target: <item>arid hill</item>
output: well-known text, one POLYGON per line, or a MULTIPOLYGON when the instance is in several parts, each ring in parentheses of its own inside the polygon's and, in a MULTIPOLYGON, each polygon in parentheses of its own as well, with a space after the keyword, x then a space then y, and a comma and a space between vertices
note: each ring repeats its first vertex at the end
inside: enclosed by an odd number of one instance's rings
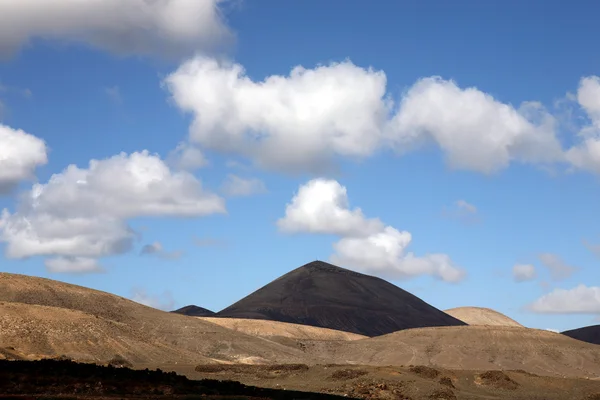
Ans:
POLYGON ((402 289, 382 279, 348 270, 323 262, 318 261, 309 263, 282 276, 227 308, 217 313, 216 317, 259 319, 301 324, 338 330, 369 336, 375 336, 410 328, 433 326, 451 326, 466 325, 461 321, 452 317, 402 289))
POLYGON ((562 332, 562 334, 578 340, 593 344, 600 345, 600 325, 592 325, 594 326, 589 326, 581 328, 566 331, 562 332))
POLYGON ((304 360, 304 354, 299 349, 234 331, 206 321, 177 314, 160 311, 111 294, 47 279, 4 273, 0 273, 0 347, 36 358, 43 356, 55 356, 64 355, 79 360, 105 361, 118 354, 135 363, 206 362, 298 362, 304 360))
POLYGON ((199 317, 200 319, 217 324, 232 330, 245 333, 250 335, 269 338, 280 337, 296 339, 340 341, 364 339, 366 336, 356 334, 348 332, 297 324, 274 321, 246 319, 230 318, 199 317))
POLYGON ((489 308, 475 307, 459 307, 446 310, 444 312, 464 322, 469 325, 507 326, 523 327, 523 325, 503 314, 489 308))
MULTIPOLYGON (((600 347, 572 339, 564 335, 548 331, 515 327, 481 326, 459 326, 450 327, 424 328, 405 330, 374 338, 347 342, 335 349, 334 356, 339 363, 351 363, 371 365, 424 365, 451 369, 472 370, 522 370, 540 375, 582 377, 600 377, 600 347)), ((315 344, 315 348, 309 350, 317 353, 324 353, 319 344, 315 344)))
POLYGON ((170 312, 195 317, 207 317, 211 316, 215 314, 215 312, 209 310, 195 305, 189 305, 170 312))

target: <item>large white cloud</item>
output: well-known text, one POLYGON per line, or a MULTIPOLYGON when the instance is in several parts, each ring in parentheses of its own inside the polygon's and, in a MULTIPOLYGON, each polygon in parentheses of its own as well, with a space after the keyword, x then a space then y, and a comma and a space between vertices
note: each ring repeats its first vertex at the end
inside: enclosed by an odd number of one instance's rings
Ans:
POLYGON ((411 277, 421 275, 430 275, 449 282, 457 282, 464 278, 466 272, 453 264, 449 256, 442 254, 430 254, 420 257, 406 251, 412 240, 411 233, 404 231, 400 231, 390 226, 386 226, 378 219, 365 217, 360 208, 350 209, 346 188, 334 180, 314 179, 301 186, 291 202, 287 206, 285 216, 278 220, 279 230, 288 233, 299 233, 334 234, 342 238, 334 244, 335 253, 331 257, 332 262, 357 270, 394 279, 411 277))
POLYGON ((164 81, 178 107, 195 115, 190 131, 190 139, 208 148, 226 152, 237 153, 250 157, 262 166, 290 170, 310 170, 317 171, 327 167, 332 156, 338 155, 361 157, 371 155, 379 145, 389 106, 385 100, 386 78, 383 72, 360 68, 348 61, 321 66, 311 69, 296 66, 288 76, 272 75, 261 81, 253 81, 239 64, 227 63, 204 57, 196 57, 182 65, 164 81))
POLYGON ((190 139, 214 150, 244 155, 264 167, 294 171, 320 171, 329 166, 336 156, 367 157, 383 146, 393 148, 402 153, 428 143, 435 143, 443 150, 451 167, 489 173, 507 167, 510 162, 548 163, 564 160, 564 153, 555 135, 554 119, 540 104, 529 102, 516 109, 475 88, 461 89, 455 82, 435 77, 421 79, 402 95, 393 115, 394 103, 386 93, 386 76, 384 72, 359 67, 348 61, 310 68, 294 67, 288 76, 272 75, 260 81, 249 78, 241 65, 197 56, 182 65, 165 80, 174 101, 180 108, 193 114, 194 120, 190 129, 190 139))
POLYGON ((573 314, 575 313, 592 314, 600 314, 600 287, 591 286, 591 287, 582 284, 571 289, 556 289, 549 293, 541 297, 527 307, 532 311, 542 313, 573 314))
POLYGON ((35 38, 54 39, 80 42, 121 54, 156 54, 170 56, 179 56, 199 50, 211 50, 225 39, 229 39, 231 34, 223 22, 219 8, 220 0, 17 0, 0 0, 0 52, 12 52, 35 38))
POLYGON ((562 149, 554 134, 554 120, 539 104, 527 103, 518 109, 498 101, 491 96, 473 87, 462 89, 454 82, 435 77, 418 80, 403 96, 398 111, 390 122, 389 135, 394 147, 402 153, 416 145, 432 142, 437 144, 443 151, 451 167, 489 173, 507 167, 511 161, 539 163, 553 162, 563 159, 562 149))
POLYGON ((97 260, 92 258, 78 257, 58 257, 45 260, 45 265, 48 271, 55 273, 91 273, 104 272, 104 268, 100 265, 99 265, 97 260))
POLYGON ((5 125, 0 124, 0 194, 6 193, 15 187, 20 181, 33 179, 36 168, 47 163, 47 150, 45 142, 37 137, 20 130, 13 129, 5 125))
POLYGON ((17 210, 13 213, 4 210, 0 219, 0 241, 6 242, 6 255, 10 258, 23 258, 37 255, 96 258, 129 251, 137 235, 127 224, 127 219, 142 216, 198 217, 209 214, 226 212, 223 198, 203 189, 201 183, 192 175, 186 172, 172 172, 159 157, 145 151, 128 155, 123 153, 104 160, 91 160, 87 169, 71 165, 61 173, 53 175, 47 184, 35 184, 31 190, 21 197, 17 210))

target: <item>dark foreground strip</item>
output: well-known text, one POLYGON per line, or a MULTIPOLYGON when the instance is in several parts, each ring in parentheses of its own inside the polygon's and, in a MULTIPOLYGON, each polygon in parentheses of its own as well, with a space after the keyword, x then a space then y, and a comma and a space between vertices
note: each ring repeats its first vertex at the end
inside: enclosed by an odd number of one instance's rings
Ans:
POLYGON ((327 400, 350 399, 345 397, 319 393, 313 393, 253 387, 233 381, 205 380, 190 380, 173 372, 164 372, 160 370, 134 370, 127 368, 116 368, 61 360, 17 361, 0 360, 0 399, 38 400, 45 399, 59 400, 80 398, 117 399, 173 398, 190 400, 195 399, 263 399, 286 400, 327 400))

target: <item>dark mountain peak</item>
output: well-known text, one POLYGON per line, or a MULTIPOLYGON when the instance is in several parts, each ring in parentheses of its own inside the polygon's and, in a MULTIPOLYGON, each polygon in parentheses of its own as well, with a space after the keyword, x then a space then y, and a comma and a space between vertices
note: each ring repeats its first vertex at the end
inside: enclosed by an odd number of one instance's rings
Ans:
POLYGON ((590 343, 600 345, 600 325, 591 325, 593 326, 588 326, 562 332, 561 333, 574 339, 575 339, 590 343))
POLYGON ((418 327, 464 325, 464 323, 426 303, 417 297, 382 279, 345 269, 323 261, 313 261, 287 273, 216 314, 217 317, 260 319, 295 323, 340 330, 371 336, 376 336, 404 329, 418 327))
POLYGON ((214 312, 199 306, 193 305, 189 305, 173 311, 170 312, 190 316, 199 317, 212 316, 215 314, 214 312))

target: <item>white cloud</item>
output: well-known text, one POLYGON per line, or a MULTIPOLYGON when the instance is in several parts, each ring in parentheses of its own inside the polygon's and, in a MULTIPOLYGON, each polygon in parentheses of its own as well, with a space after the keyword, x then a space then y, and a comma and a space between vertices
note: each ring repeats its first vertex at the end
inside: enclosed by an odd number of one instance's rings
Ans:
POLYGON ((243 155, 252 159, 260 166, 289 171, 321 171, 329 167, 333 156, 337 155, 359 157, 369 156, 377 149, 389 108, 385 98, 386 78, 383 72, 360 68, 348 61, 310 68, 295 67, 288 76, 269 75, 262 81, 254 81, 247 76, 242 66, 203 57, 197 57, 183 64, 164 81, 179 108, 194 114, 194 120, 190 130, 190 140, 210 149, 243 155))
POLYGON ((560 161, 563 156, 561 147, 554 134, 554 120, 538 103, 524 103, 519 110, 498 101, 491 96, 473 87, 462 89, 453 81, 444 80, 439 77, 431 77, 419 80, 404 95, 400 103, 398 112, 391 121, 388 134, 393 146, 401 152, 416 146, 432 141, 442 149, 451 167, 487 173, 491 173, 508 166, 511 161, 538 163, 546 163, 560 161))
POLYGON ((536 270, 534 266, 530 264, 515 264, 512 269, 513 279, 517 282, 529 281, 535 279, 537 275, 536 270))
POLYGON ((360 208, 350 209, 346 188, 334 180, 314 179, 301 186, 292 200, 287 206, 285 216, 278 221, 279 230, 288 233, 299 233, 334 234, 342 238, 333 245, 335 252, 330 258, 333 263, 362 271, 392 278, 405 278, 420 275, 430 275, 449 282, 457 282, 464 278, 465 271, 455 266, 446 254, 429 254, 419 258, 406 250, 412 239, 411 233, 404 231, 400 231, 390 226, 386 226, 378 219, 369 219, 364 216, 360 208))
POLYGON ((189 171, 193 171, 208 165, 208 160, 199 148, 191 144, 184 142, 180 142, 174 150, 170 152, 167 158, 168 164, 177 169, 189 171))
POLYGON ((569 278, 572 274, 579 270, 578 268, 565 263, 560 256, 550 253, 543 253, 539 255, 539 258, 542 263, 550 272, 551 278, 554 280, 561 280, 569 278))
POLYGON ((243 178, 233 174, 228 174, 226 179, 222 185, 222 189, 225 194, 229 196, 248 196, 256 194, 265 193, 267 190, 263 181, 257 178, 243 178))
POLYGON ((401 154, 428 143, 435 143, 442 149, 451 167, 489 173, 506 167, 513 161, 544 164, 564 161, 564 153, 555 135, 555 120, 539 103, 525 102, 518 108, 501 102, 474 87, 462 89, 455 82, 437 77, 424 78, 418 81, 402 95, 394 113, 394 103, 386 93, 386 76, 384 72, 358 67, 348 60, 312 68, 294 67, 288 76, 272 75, 261 81, 250 79, 241 65, 198 56, 183 64, 164 81, 180 109, 193 113, 194 120, 190 128, 190 139, 210 149, 245 156, 260 166, 291 172, 320 172, 330 167, 337 156, 360 158, 371 156, 381 147, 392 147, 401 154))
POLYGON ((52 39, 83 43, 119 54, 148 54, 172 57, 193 53, 199 50, 212 50, 224 41, 232 38, 231 34, 222 19, 218 6, 221 0, 86 0, 0 0, 0 24, 2 31, 0 38, 0 53, 11 53, 35 38, 52 39))
POLYGON ((455 266, 447 254, 430 254, 420 257, 415 256, 412 252, 406 253, 405 249, 409 246, 412 240, 412 235, 405 231, 400 231, 388 225, 383 231, 364 237, 346 237, 333 244, 336 252, 330 259, 333 263, 394 279, 400 279, 423 275, 430 275, 448 282, 459 282, 465 277, 465 271, 455 266))
POLYGON ((132 295, 131 300, 136 302, 147 306, 165 311, 173 310, 175 305, 175 301, 171 293, 167 291, 160 295, 149 294, 145 289, 141 288, 135 288, 132 295))
POLYGON ((123 100, 121 92, 119 86, 113 86, 104 88, 105 93, 112 102, 119 105, 123 103, 123 100))
POLYGON ((53 175, 47 184, 37 184, 21 198, 18 209, 12 214, 4 210, 0 218, 0 241, 6 243, 6 256, 10 258, 23 258, 39 255, 96 258, 129 251, 137 235, 127 224, 128 219, 142 216, 151 217, 194 217, 225 212, 225 206, 222 198, 203 189, 201 183, 188 172, 172 172, 159 157, 144 151, 127 155, 123 153, 104 160, 91 160, 87 169, 81 169, 74 165, 69 166, 61 173, 53 175))
POLYGON ((154 255, 160 258, 165 259, 171 260, 178 259, 183 255, 181 251, 172 251, 170 252, 165 250, 160 242, 155 242, 153 243, 144 245, 139 253, 142 255, 154 255))
POLYGON ((577 95, 577 100, 581 108, 586 112, 591 124, 583 128, 580 133, 581 142, 571 148, 565 153, 568 160, 574 167, 600 174, 600 77, 594 76, 581 78, 577 95))
POLYGON ((47 163, 47 149, 44 141, 36 137, 21 130, 13 129, 5 125, 0 124, 0 194, 5 193, 13 189, 20 181, 31 180, 34 178, 34 172, 36 168, 47 163))
POLYGON ((78 257, 56 257, 45 260, 44 264, 49 272, 56 273, 75 273, 80 274, 105 272, 104 268, 98 263, 98 261, 92 258, 78 257))
POLYGON ((539 313, 572 314, 600 314, 600 287, 591 287, 581 284, 573 289, 555 289, 551 292, 541 297, 528 306, 531 311, 539 313))
POLYGON ((457 208, 466 212, 470 214, 476 214, 478 210, 477 211, 477 207, 472 204, 471 204, 464 200, 456 200, 455 204, 457 208))
POLYGON ((350 209, 347 194, 346 188, 334 180, 314 179, 301 186, 296 194, 286 208, 285 216, 276 222, 282 231, 289 233, 296 233, 305 232, 309 233, 332 234, 343 236, 363 236, 382 231, 384 227, 383 223, 377 218, 367 219, 360 208, 350 209))

